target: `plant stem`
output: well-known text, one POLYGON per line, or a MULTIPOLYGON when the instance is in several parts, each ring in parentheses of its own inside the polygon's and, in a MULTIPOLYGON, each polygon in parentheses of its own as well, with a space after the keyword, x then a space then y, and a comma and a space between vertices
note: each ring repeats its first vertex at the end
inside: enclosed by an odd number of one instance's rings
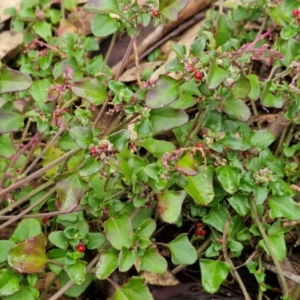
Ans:
MULTIPOLYGON (((38 138, 40 133, 38 131, 31 139, 17 154, 13 155, 13 157, 7 169, 8 170, 10 169, 14 166, 16 162, 22 154, 26 152, 28 148, 34 144, 38 138)), ((8 175, 7 172, 5 172, 2 177, 0 181, 0 186, 1 188, 5 180, 8 175)))
POLYGON ((252 214, 255 221, 261 234, 271 257, 276 268, 277 269, 280 280, 281 285, 283 289, 284 296, 288 297, 289 293, 287 284, 280 265, 277 260, 271 245, 268 237, 258 216, 256 205, 254 199, 250 199, 250 205, 252 214))
POLYGON ((237 280, 242 291, 244 296, 245 300, 251 300, 251 299, 241 278, 234 265, 228 255, 227 248, 227 237, 230 223, 230 219, 228 218, 225 224, 224 229, 223 235, 222 239, 223 239, 222 245, 224 258, 227 263, 229 264, 231 268, 230 271, 233 277, 237 280))
POLYGON ((61 127, 60 129, 55 135, 47 144, 44 148, 37 156, 32 163, 28 166, 24 172, 25 175, 29 173, 34 167, 37 163, 42 157, 45 153, 54 143, 59 137, 66 129, 66 127, 61 127))
POLYGON ((45 201, 48 197, 56 191, 56 189, 57 188, 53 187, 44 195, 37 201, 35 202, 20 213, 4 223, 0 225, 0 230, 4 228, 14 222, 18 220, 28 213, 29 212, 35 207, 39 205, 45 201))
MULTIPOLYGON (((132 49, 134 41, 136 40, 139 30, 136 30, 136 31, 131 39, 131 40, 124 55, 121 65, 115 77, 115 80, 118 80, 125 66, 127 60, 132 49)), ((93 124, 94 124, 94 126, 98 123, 101 118, 106 110, 111 94, 111 90, 108 94, 108 96, 104 103, 102 105, 101 109, 96 118, 93 124)))
MULTIPOLYGON (((57 165, 70 157, 83 149, 77 147, 76 148, 66 153, 49 164, 26 177, 18 181, 6 188, 1 190, 0 193, 0 197, 1 197, 18 188, 29 183, 32 180, 43 175, 46 171, 57 165)), ((3 200, 3 198, 0 202, 0 204, 3 200)))
POLYGON ((18 206, 19 206, 29 199, 30 198, 54 184, 54 180, 50 180, 46 182, 38 187, 27 194, 20 199, 12 203, 8 206, 4 208, 4 209, 0 211, 0 216, 4 216, 6 213, 10 212, 18 206))
POLYGON ((113 47, 115 43, 117 35, 117 33, 114 33, 112 36, 112 38, 107 52, 104 60, 102 65, 100 69, 100 73, 103 72, 104 69, 107 64, 107 62, 110 56, 113 49, 113 47))

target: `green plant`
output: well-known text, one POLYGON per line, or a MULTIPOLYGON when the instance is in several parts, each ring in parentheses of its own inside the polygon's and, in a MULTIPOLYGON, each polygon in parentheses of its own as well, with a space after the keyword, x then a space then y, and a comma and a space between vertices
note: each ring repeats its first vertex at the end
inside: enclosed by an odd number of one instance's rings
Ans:
MULTIPOLYGON (((299 179, 298 163, 299 87, 299 27, 296 12, 298 1, 284 1, 284 5, 264 1, 246 2, 225 13, 221 4, 218 11, 208 11, 207 20, 189 50, 179 44, 172 47, 177 56, 166 64, 166 74, 145 81, 143 88, 117 81, 121 71, 113 78, 106 59, 100 55, 90 58, 88 52, 100 49, 94 37, 104 37, 113 34, 112 47, 117 33, 125 32, 132 37, 128 54, 142 26, 175 20, 188 1, 159 1, 159 8, 153 0, 141 5, 124 0, 91 0, 83 8, 95 14, 91 27, 93 37, 83 37, 70 32, 59 37, 52 35, 65 11, 49 0, 22 1, 21 11, 11 10, 13 29, 24 30, 24 49, 17 61, 20 72, 1 64, 0 75, 0 89, 3 99, 0 111, 3 121, 0 125, 1 216, 8 221, 0 225, 0 229, 23 218, 10 237, 0 240, 0 294, 3 299, 36 299, 40 298, 36 285, 40 274, 50 270, 60 278, 62 289, 55 294, 56 299, 63 293, 71 297, 79 297, 94 279, 107 280, 116 287, 110 276, 116 269, 125 272, 134 269, 135 274, 126 284, 117 287, 113 299, 153 299, 139 275, 143 270, 162 274, 168 269, 168 262, 158 249, 158 245, 170 251, 172 263, 179 269, 197 262, 200 267, 204 290, 215 293, 231 271, 239 283, 246 299, 250 298, 243 282, 236 271, 232 260, 241 256, 245 248, 257 241, 257 253, 247 265, 251 273, 255 274, 260 287, 258 297, 268 289, 260 262, 263 254, 269 255, 277 268, 285 299, 295 299, 290 293, 279 262, 286 257, 287 249, 284 235, 295 227, 281 227, 282 221, 299 219, 300 208, 293 198, 296 193, 293 188, 299 179), (270 110, 284 109, 284 117, 290 128, 276 136, 259 122, 259 103, 270 110), (155 239, 155 232, 167 224, 174 224, 175 235, 168 239, 155 239), (105 113, 118 115, 107 129, 98 122, 105 113), (259 30, 245 30, 245 24, 263 17, 259 30), (268 77, 263 81, 254 70, 262 65, 268 69, 268 77), (17 99, 27 99, 26 107, 16 106, 17 99), (94 122, 92 111, 100 104, 101 108, 94 122), (255 127, 248 124, 250 117, 256 118, 255 127), (173 135, 172 141, 164 134, 165 130, 173 135), (176 79, 171 76, 173 71, 177 73, 176 79)), ((70 11, 77 1, 65 1, 62 7, 70 11)))

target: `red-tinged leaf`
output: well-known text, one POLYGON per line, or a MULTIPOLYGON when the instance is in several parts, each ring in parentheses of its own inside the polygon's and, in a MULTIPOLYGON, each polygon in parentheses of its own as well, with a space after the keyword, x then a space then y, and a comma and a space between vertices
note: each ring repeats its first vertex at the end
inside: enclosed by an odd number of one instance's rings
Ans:
POLYGON ((104 80, 99 77, 97 78, 87 78, 75 82, 71 85, 71 89, 74 94, 79 97, 81 97, 85 99, 94 105, 98 105, 103 103, 107 97, 107 93, 106 86, 103 82, 103 81, 104 80))
POLYGON ((186 196, 186 192, 182 190, 180 191, 173 191, 167 190, 165 191, 157 194, 158 201, 159 205, 159 211, 160 215, 165 222, 170 223, 175 223, 179 217, 179 216, 181 212, 182 204, 186 196))
POLYGON ((179 85, 178 81, 173 78, 169 76, 164 75, 160 75, 160 76, 154 88, 151 89, 148 93, 145 100, 146 101, 146 105, 151 108, 160 108, 168 105, 174 101, 179 97, 179 85))
POLYGON ((59 211, 65 213, 70 212, 76 208, 84 194, 88 189, 88 184, 79 177, 77 173, 69 173, 56 177, 56 185, 57 191, 56 206, 59 211))
POLYGON ((198 174, 198 168, 194 160, 194 157, 192 152, 187 152, 177 163, 175 166, 175 169, 187 175, 194 176, 198 174))
POLYGON ((33 273, 42 272, 47 262, 46 249, 45 247, 46 241, 45 237, 41 234, 38 236, 26 239, 10 249, 8 253, 8 262, 11 267, 21 273, 29 273, 29 274, 33 273))
POLYGON ((21 91, 26 90, 32 85, 32 80, 30 76, 24 73, 17 71, 11 69, 3 65, 0 69, 0 94, 4 93, 21 91))

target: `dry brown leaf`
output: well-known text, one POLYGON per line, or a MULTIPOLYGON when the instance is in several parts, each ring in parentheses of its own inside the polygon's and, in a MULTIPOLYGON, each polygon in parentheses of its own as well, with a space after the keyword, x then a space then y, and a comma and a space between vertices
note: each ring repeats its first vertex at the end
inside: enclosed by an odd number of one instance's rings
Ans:
POLYGON ((10 16, 5 13, 5 9, 11 7, 16 7, 14 8, 18 9, 22 0, 1 0, 0 3, 0 22, 4 22, 6 20, 10 18, 10 16))
POLYGON ((146 271, 142 271, 144 272, 141 272, 140 277, 144 279, 145 284, 156 285, 164 286, 168 286, 175 285, 180 283, 174 276, 171 272, 167 271, 166 272, 162 274, 158 274, 146 271))
POLYGON ((1 33, 0 34, 0 59, 4 58, 4 57, 12 51, 14 50, 22 43, 23 37, 22 33, 17 33, 10 31, 5 31, 1 33))
POLYGON ((153 69, 153 70, 160 66, 165 62, 161 61, 156 61, 154 62, 148 62, 140 64, 138 69, 136 66, 135 66, 127 70, 119 77, 118 81, 123 82, 129 82, 136 81, 137 79, 137 75, 138 71, 140 73, 147 69, 153 69))

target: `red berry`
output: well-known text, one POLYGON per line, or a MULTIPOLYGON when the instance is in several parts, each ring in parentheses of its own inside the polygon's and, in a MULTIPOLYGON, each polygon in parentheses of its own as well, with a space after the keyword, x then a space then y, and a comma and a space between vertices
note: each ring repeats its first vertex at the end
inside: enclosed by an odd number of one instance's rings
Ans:
POLYGON ((189 65, 188 64, 187 69, 189 73, 193 73, 194 71, 194 66, 193 65, 189 65))
POLYGON ((154 17, 158 17, 159 13, 157 10, 153 10, 152 13, 153 18, 154 17))
POLYGON ((195 232, 195 235, 198 236, 205 236, 206 232, 206 231, 201 229, 197 229, 195 232))
MULTIPOLYGON (((203 144, 201 143, 196 143, 196 147, 202 149, 203 149, 203 144)), ((198 224, 199 224, 199 223, 198 222, 198 224)), ((200 224, 201 224, 201 223, 200 222, 200 224)))
POLYGON ((197 228, 202 227, 203 227, 203 224, 200 222, 196 224, 196 226, 197 228))
POLYGON ((194 75, 195 79, 200 80, 204 77, 203 76, 202 72, 198 71, 196 71, 194 75))
POLYGON ((84 253, 86 249, 84 244, 83 243, 79 243, 77 246, 77 251, 81 253, 84 253))
POLYGON ((300 10, 296 9, 292 11, 293 16, 296 17, 299 15, 299 11, 300 10))

